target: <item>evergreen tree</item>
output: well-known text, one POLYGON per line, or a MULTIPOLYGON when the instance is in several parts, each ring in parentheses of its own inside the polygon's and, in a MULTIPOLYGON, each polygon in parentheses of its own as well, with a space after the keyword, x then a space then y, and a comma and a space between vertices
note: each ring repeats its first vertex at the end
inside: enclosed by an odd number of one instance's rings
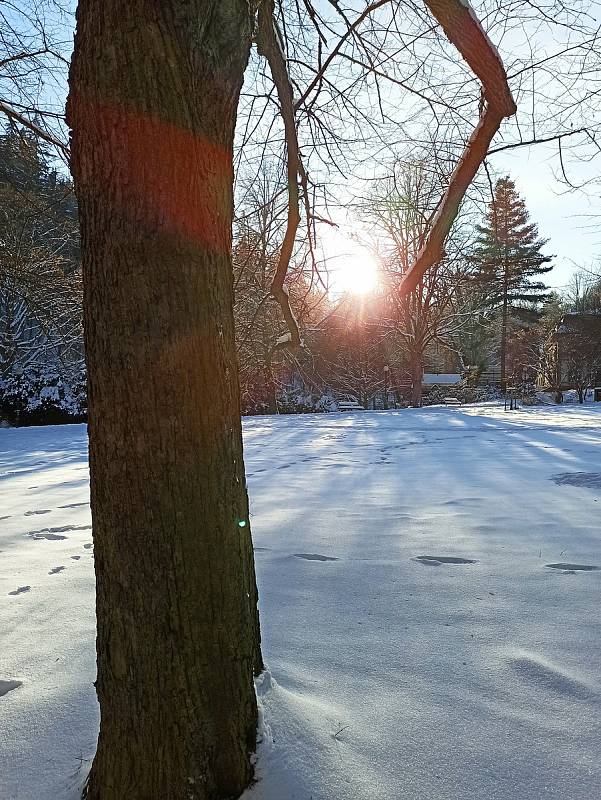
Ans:
POLYGON ((539 238, 537 225, 529 221, 529 215, 524 201, 517 192, 513 181, 507 175, 497 181, 492 200, 489 205, 484 224, 477 227, 478 236, 472 258, 477 267, 476 279, 489 307, 501 311, 501 380, 504 387, 506 380, 506 363, 508 320, 514 308, 528 304, 539 304, 549 296, 545 283, 532 279, 551 271, 551 257, 540 252, 548 240, 539 238))
POLYGON ((76 203, 70 180, 51 168, 50 157, 43 142, 34 134, 11 123, 0 134, 0 379, 13 375, 22 375, 26 370, 60 366, 62 371, 80 370, 82 357, 81 318, 81 290, 79 276, 79 240, 76 203))

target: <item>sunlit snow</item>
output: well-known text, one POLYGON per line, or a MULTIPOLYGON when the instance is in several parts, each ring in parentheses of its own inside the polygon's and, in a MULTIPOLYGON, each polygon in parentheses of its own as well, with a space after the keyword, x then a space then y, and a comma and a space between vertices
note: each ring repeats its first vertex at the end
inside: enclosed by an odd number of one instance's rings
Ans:
MULTIPOLYGON (((601 404, 580 407, 548 407, 509 412, 493 406, 254 418, 244 421, 246 458, 261 605, 264 654, 269 670, 257 683, 261 714, 256 784, 243 800, 589 800, 600 795, 601 745, 599 733, 601 641, 599 614, 601 567, 601 404)), ((12 800, 67 800, 76 797, 93 755, 98 719, 94 690, 93 552, 89 513, 85 426, 0 430, 0 621, 0 797, 12 800)))

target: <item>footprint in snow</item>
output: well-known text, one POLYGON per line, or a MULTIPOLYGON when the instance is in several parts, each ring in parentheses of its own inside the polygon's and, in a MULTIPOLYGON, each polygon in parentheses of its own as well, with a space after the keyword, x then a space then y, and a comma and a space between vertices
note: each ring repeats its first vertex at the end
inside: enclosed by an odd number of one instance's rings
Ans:
POLYGON ((89 530, 93 527, 89 525, 76 526, 72 525, 67 525, 63 526, 46 528, 35 531, 31 531, 25 534, 35 540, 45 539, 50 540, 63 540, 68 537, 61 535, 65 532, 84 530, 89 530))
POLYGON ((83 545, 84 550, 85 549, 89 549, 92 548, 93 544, 91 543, 87 543, 83 545))
POLYGON ((79 555, 73 555, 69 557, 73 560, 80 560, 81 558, 81 556, 79 555))
POLYGON ((320 554, 308 553, 293 553, 295 557, 307 560, 322 561, 337 561, 339 558, 325 556, 320 554))
POLYGON ((31 510, 24 513, 25 516, 42 515, 44 514, 51 513, 51 509, 44 509, 40 510, 31 510))
POLYGON ((31 587, 28 585, 24 586, 21 586, 14 590, 9 592, 8 594, 13 596, 30 591, 31 587))
POLYGON ((558 485, 566 485, 596 489, 601 489, 601 473, 573 472, 561 473, 551 476, 551 480, 558 485))
POLYGON ((56 567, 51 569, 48 574, 51 575, 59 573, 65 570, 65 566, 58 566, 56 567))
POLYGON ((1 697, 18 688, 22 686, 22 682, 17 680, 6 680, 0 679, 0 697, 1 697))
POLYGON ((469 559, 457 557, 443 556, 419 556, 412 559, 424 565, 431 566, 439 566, 442 564, 469 564, 476 563, 476 559, 469 559))
POLYGON ((578 571, 596 571, 601 569, 601 567, 594 565, 567 563, 560 562, 560 563, 547 564, 546 567, 554 569, 561 570, 575 574, 578 571))

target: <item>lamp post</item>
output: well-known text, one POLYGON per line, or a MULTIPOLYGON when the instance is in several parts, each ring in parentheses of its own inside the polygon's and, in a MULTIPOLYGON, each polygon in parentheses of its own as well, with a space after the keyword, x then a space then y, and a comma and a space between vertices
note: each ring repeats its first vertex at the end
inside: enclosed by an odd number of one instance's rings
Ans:
POLYGON ((388 378, 390 369, 388 365, 384 365, 384 409, 388 411, 388 378))

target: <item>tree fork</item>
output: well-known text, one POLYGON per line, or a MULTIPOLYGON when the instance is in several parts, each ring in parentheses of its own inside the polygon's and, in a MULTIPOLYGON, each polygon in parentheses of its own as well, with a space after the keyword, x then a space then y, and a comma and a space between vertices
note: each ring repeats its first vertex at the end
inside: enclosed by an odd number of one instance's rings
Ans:
POLYGON ((257 598, 244 471, 232 305, 231 227, 233 212, 233 139, 238 99, 251 42, 251 11, 246 0, 174 0, 158 3, 142 0, 80 0, 67 112, 72 132, 71 162, 79 205, 83 257, 85 339, 88 375, 91 494, 97 592, 97 691, 102 715, 98 745, 85 796, 105 800, 211 800, 238 796, 251 779, 257 715, 252 672, 261 668, 257 598))

